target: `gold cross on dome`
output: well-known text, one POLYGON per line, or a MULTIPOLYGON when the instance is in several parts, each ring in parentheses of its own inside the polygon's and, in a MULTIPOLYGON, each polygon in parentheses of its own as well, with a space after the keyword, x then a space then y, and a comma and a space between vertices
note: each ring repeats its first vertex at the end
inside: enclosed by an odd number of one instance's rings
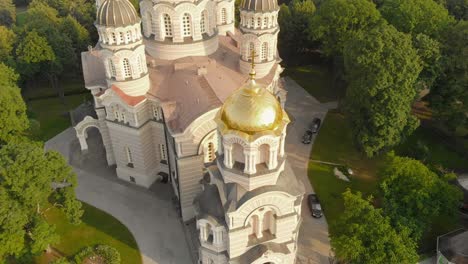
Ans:
POLYGON ((254 79, 255 75, 255 57, 259 57, 258 56, 257 54, 256 56, 255 49, 251 49, 251 57, 250 55, 251 63, 251 70, 250 75, 249 73, 251 79, 254 79))

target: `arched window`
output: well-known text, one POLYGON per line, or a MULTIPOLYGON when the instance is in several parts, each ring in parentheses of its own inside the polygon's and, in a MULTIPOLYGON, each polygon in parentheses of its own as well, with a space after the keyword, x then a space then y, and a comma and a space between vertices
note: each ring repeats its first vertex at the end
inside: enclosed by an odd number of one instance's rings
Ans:
POLYGON ((132 76, 131 74, 131 70, 130 65, 128 58, 124 58, 123 60, 123 64, 124 76, 126 78, 128 78, 132 76))
POLYGON ((131 151, 129 147, 125 147, 125 151, 127 159, 127 166, 132 167, 133 167, 133 159, 131 151))
POLYGON ((208 224, 206 225, 206 229, 207 237, 206 235, 207 239, 206 242, 210 243, 211 244, 213 243, 214 239, 214 235, 213 230, 210 224, 208 224))
POLYGON ((243 149, 241 145, 237 143, 233 143, 235 144, 232 144, 232 158, 234 162, 245 163, 243 151, 243 149))
POLYGON ((206 147, 207 153, 205 155, 205 161, 208 162, 212 162, 215 158, 215 147, 213 143, 214 142, 209 142, 206 147))
POLYGON ((166 150, 165 144, 159 144, 160 150, 160 156, 161 160, 167 161, 166 150))
POLYGON ((111 32, 112 45, 113 43, 114 45, 117 41, 115 32, 111 32))
POLYGON ((116 75, 116 69, 114 64, 110 58, 108 61, 110 71, 111 77, 115 77, 116 75))
POLYGON ((267 60, 268 56, 268 44, 267 42, 263 42, 261 52, 261 59, 262 61, 267 60))
POLYGON ((276 233, 276 219, 274 214, 273 211, 269 211, 265 213, 263 217, 262 230, 264 232, 268 232, 272 235, 275 235, 276 233))
POLYGON ((207 12, 205 9, 203 12, 202 10, 200 24, 201 32, 202 34, 207 32, 207 23, 209 22, 208 19, 207 12))
POLYGON ((269 25, 269 21, 268 17, 265 17, 264 20, 264 28, 268 28, 269 27, 268 23, 269 25))
POLYGON ((113 107, 114 113, 114 119, 116 119, 120 121, 120 115, 118 109, 115 107, 113 107))
POLYGON ((192 35, 191 22, 190 15, 187 13, 186 12, 183 16, 182 20, 183 30, 183 36, 186 37, 190 37, 192 35))
POLYGON ((143 66, 141 56, 138 56, 137 64, 138 68, 138 71, 141 75, 143 72, 143 66))
POLYGON ((124 43, 125 39, 124 40, 125 36, 124 38, 124 33, 122 32, 117 33, 119 34, 120 43, 122 43, 120 44, 124 43))
POLYGON ((257 20, 257 28, 260 28, 262 24, 262 20, 259 16, 257 20))
POLYGON ((258 230, 259 223, 259 219, 257 215, 253 215, 250 219, 249 222, 250 226, 250 230, 249 235, 253 235, 255 236, 259 233, 258 230))
POLYGON ((250 42, 248 47, 247 54, 248 61, 251 61, 251 56, 254 50, 255 50, 255 46, 253 42, 250 42))
POLYGON ((255 22, 254 16, 253 18, 252 16, 250 23, 250 27, 253 28, 254 28, 255 22))
POLYGON ((172 32, 172 28, 171 19, 169 15, 168 14, 164 14, 163 17, 164 23, 165 37, 171 37, 173 36, 172 32))
POLYGON ((127 31, 126 34, 126 41, 127 43, 131 42, 132 38, 131 35, 131 31, 127 31))
POLYGON ((227 13, 226 8, 222 8, 221 11, 221 23, 223 24, 227 24, 227 13))
POLYGON ((158 107, 157 106, 153 106, 153 116, 156 120, 160 120, 160 116, 158 107))
POLYGON ((268 164, 269 158, 269 152, 270 148, 268 144, 263 144, 258 148, 259 156, 258 154, 259 158, 258 163, 263 163, 268 164))

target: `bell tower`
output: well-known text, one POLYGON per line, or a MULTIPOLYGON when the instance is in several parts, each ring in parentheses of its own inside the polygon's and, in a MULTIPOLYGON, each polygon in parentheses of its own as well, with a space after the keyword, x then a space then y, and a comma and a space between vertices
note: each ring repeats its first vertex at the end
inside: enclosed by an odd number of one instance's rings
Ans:
POLYGON ((304 188, 296 179, 292 170, 286 162, 284 148, 286 129, 290 119, 277 100, 267 89, 255 81, 256 73, 254 69, 255 50, 250 57, 251 70, 249 80, 226 100, 216 117, 220 142, 216 165, 208 167, 208 173, 202 182, 203 190, 194 201, 194 206, 197 213, 197 227, 200 232, 200 263, 205 264, 249 263, 253 264, 276 263, 293 264, 295 261, 300 220, 302 198, 304 193, 304 188))
MULTIPOLYGON (((141 27, 141 21, 133 5, 127 0, 103 0, 97 12, 96 26, 99 36, 99 44, 101 48, 101 57, 105 66, 106 72, 106 79, 108 86, 115 85, 121 89, 126 95, 136 96, 145 95, 149 88, 149 79, 145 53, 145 47, 142 40, 141 27)), ((97 5, 101 0, 96 1, 97 5)))
POLYGON ((271 68, 275 65, 277 58, 277 40, 279 31, 278 20, 279 7, 276 0, 242 0, 240 7, 240 30, 242 34, 241 39, 241 47, 240 68, 243 73, 247 74, 250 70, 249 60, 251 51, 254 50, 258 56, 254 58, 256 65, 256 71, 257 77, 261 78, 270 72, 271 68))

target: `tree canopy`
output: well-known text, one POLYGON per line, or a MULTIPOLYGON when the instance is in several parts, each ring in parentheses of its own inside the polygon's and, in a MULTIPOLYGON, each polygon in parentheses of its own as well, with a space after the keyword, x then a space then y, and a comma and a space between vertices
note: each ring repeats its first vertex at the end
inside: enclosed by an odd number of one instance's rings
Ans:
POLYGON ((434 37, 438 37, 441 32, 446 29, 449 24, 453 22, 453 18, 449 15, 447 10, 441 5, 432 0, 384 0, 380 10, 384 18, 391 24, 396 27, 399 31, 416 35, 417 34, 422 33, 434 38, 434 37))
POLYGON ((369 30, 377 24, 381 18, 379 11, 376 9, 375 4, 367 0, 329 0, 322 3, 312 18, 309 29, 309 33, 311 38, 322 42, 322 48, 325 53, 329 55, 341 55, 346 41, 352 37, 357 32, 361 30, 369 30))
POLYGON ((26 106, 21 96, 20 90, 17 86, 18 75, 11 68, 0 62, 0 146, 6 142, 17 141, 22 137, 24 133, 28 128, 29 122, 26 115, 26 106))
POLYGON ((40 36, 36 31, 30 31, 19 44, 16 50, 16 55, 17 61, 19 68, 21 74, 26 76, 31 77, 43 70, 49 67, 52 62, 56 59, 54 52, 45 38, 40 36))
POLYGON ((416 95, 415 83, 421 70, 420 60, 412 45, 410 37, 403 33, 399 32, 392 26, 383 23, 367 32, 361 31, 353 38, 346 42, 344 58, 346 77, 349 83, 346 98, 346 103, 349 110, 349 117, 352 124, 353 134, 358 145, 368 156, 372 156, 387 148, 398 144, 402 137, 410 134, 417 126, 417 120, 410 112, 412 103, 416 95))
POLYGON ((434 111, 437 118, 445 123, 450 129, 454 130, 458 127, 468 126, 468 120, 467 116, 468 110, 468 30, 468 21, 460 20, 456 25, 449 27, 443 36, 443 45, 442 49, 443 59, 443 72, 439 76, 434 85, 429 96, 429 100, 431 107, 434 111))
POLYGON ((383 264, 412 263, 417 263, 418 257, 414 241, 409 238, 407 230, 402 230, 400 233, 393 229, 388 218, 382 215, 381 209, 376 209, 371 205, 372 197, 363 200, 361 193, 353 194, 349 189, 343 193, 344 203, 344 210, 338 221, 332 224, 335 235, 331 236, 331 245, 338 259, 352 263, 383 264))
POLYGON ((381 173, 383 178, 381 185, 383 193, 383 208, 386 215, 389 216, 394 226, 399 228, 406 227, 410 228, 411 232, 411 237, 417 242, 425 230, 439 215, 446 214, 456 217, 457 211, 457 206, 462 198, 462 193, 457 187, 448 183, 448 179, 453 179, 455 175, 444 175, 440 177, 424 165, 420 161, 405 157, 400 157, 390 154, 388 159, 389 161, 381 173))
POLYGON ((55 206, 61 209, 73 223, 79 223, 82 214, 81 203, 75 199, 74 189, 76 185, 76 177, 62 156, 54 151, 44 151, 40 144, 28 142, 3 145, 0 149, 0 245, 0 261, 9 256, 19 258, 40 253, 50 244, 58 241, 58 237, 53 226, 49 225, 44 218, 44 214, 50 207, 55 206))
POLYGON ((16 22, 16 10, 12 0, 0 0, 0 25, 8 26, 9 27, 16 22))
POLYGON ((279 25, 281 29, 279 35, 279 39, 278 43, 281 54, 282 54, 287 58, 301 54, 303 51, 311 48, 312 44, 308 37, 308 30, 311 16, 313 15, 316 9, 313 0, 293 0, 288 5, 284 4, 281 5, 278 20, 279 25))
POLYGON ((11 61, 14 58, 11 56, 16 40, 16 35, 13 31, 6 27, 0 25, 0 61, 3 62, 11 61))

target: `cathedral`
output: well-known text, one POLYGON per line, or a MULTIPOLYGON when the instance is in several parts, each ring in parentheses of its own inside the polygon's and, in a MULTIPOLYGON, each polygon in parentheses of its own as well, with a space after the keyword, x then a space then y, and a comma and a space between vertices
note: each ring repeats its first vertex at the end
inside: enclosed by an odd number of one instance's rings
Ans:
POLYGON ((304 188, 298 181, 286 159, 285 151, 286 129, 290 120, 284 109, 286 94, 280 79, 281 68, 277 47, 279 7, 276 0, 243 0, 240 6, 240 23, 236 28, 234 0, 203 0, 193 1, 171 0, 139 0, 140 16, 129 0, 98 0, 95 26, 99 35, 99 42, 81 55, 86 88, 93 94, 95 115, 86 117, 74 127, 83 152, 87 150, 87 128, 94 127, 100 131, 108 165, 115 165, 118 178, 147 188, 161 181, 170 183, 178 200, 182 221, 195 219, 199 237, 199 263, 206 264, 217 263, 291 264, 295 262, 304 188))

